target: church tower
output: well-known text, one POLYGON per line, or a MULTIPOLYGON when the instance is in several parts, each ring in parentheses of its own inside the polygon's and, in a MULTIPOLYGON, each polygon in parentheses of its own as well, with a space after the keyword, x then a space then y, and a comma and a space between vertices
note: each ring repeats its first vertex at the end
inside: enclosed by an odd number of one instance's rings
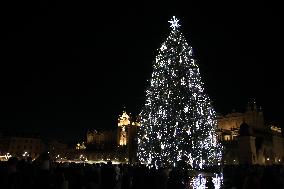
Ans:
POLYGON ((128 115, 124 110, 122 114, 118 119, 118 134, 117 141, 119 146, 129 145, 129 143, 131 143, 133 141, 137 134, 137 130, 139 125, 139 122, 133 120, 133 118, 128 115))
POLYGON ((123 111, 121 116, 118 119, 118 127, 117 138, 117 142, 119 146, 123 146, 127 145, 128 141, 129 129, 131 123, 130 116, 124 111, 123 111))
POLYGON ((130 117, 124 110, 122 114, 118 119, 118 144, 119 146, 123 146, 127 145, 128 141, 129 129, 130 123, 131 125, 130 117))
POLYGON ((126 146, 127 155, 128 159, 129 162, 133 162, 137 161, 137 156, 136 158, 137 152, 137 135, 138 129, 140 125, 138 121, 134 121, 133 118, 124 111, 123 111, 122 115, 118 117, 118 121, 117 140, 118 146, 126 146))

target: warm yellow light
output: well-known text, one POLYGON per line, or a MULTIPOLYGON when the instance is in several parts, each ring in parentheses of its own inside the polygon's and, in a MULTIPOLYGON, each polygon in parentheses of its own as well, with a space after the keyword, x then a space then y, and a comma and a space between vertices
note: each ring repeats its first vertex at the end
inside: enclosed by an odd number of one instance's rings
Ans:
POLYGON ((130 117, 130 116, 124 111, 122 115, 122 117, 121 115, 118 121, 118 126, 123 126, 130 125, 130 119, 129 121, 130 117))
POLYGON ((86 149, 86 146, 84 145, 84 141, 81 146, 80 142, 79 144, 78 142, 75 148, 78 150, 86 149))
POLYGON ((125 130, 125 126, 123 126, 121 130, 120 136, 119 145, 123 145, 122 146, 127 144, 127 135, 126 137, 127 134, 125 130))
POLYGON ((274 126, 273 125, 269 128, 273 131, 279 133, 283 132, 282 131, 280 127, 274 126))

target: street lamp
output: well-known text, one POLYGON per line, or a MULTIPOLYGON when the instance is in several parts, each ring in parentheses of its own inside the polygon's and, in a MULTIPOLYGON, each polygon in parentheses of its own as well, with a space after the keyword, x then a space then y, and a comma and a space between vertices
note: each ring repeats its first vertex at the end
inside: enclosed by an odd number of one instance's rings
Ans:
POLYGON ((22 156, 24 157, 28 157, 29 156, 28 152, 24 152, 22 156))
POLYGON ((6 159, 8 159, 13 156, 9 153, 6 153, 5 156, 6 159))

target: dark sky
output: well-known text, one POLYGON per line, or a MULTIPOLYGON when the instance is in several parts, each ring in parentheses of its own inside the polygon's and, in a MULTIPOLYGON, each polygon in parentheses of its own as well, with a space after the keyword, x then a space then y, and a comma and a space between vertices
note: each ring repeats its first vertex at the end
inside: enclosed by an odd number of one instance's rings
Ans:
POLYGON ((144 93, 150 77, 153 61, 160 45, 170 32, 168 21, 173 14, 181 20, 182 30, 187 40, 194 50, 207 91, 214 102, 215 109, 221 113, 229 112, 233 109, 242 111, 250 99, 255 98, 258 104, 263 107, 267 122, 275 122, 283 125, 283 89, 281 64, 283 63, 281 42, 283 38, 280 29, 283 22, 278 11, 262 2, 248 4, 237 1, 237 3, 213 3, 209 4, 179 3, 161 4, 147 3, 138 4, 120 3, 109 3, 103 4, 76 2, 62 2, 42 1, 24 2, 12 2, 6 5, 2 24, 1 47, 1 74, 0 125, 2 129, 18 131, 26 130, 63 138, 82 138, 87 128, 107 129, 117 127, 117 118, 125 106, 127 111, 138 114, 144 102, 144 93))

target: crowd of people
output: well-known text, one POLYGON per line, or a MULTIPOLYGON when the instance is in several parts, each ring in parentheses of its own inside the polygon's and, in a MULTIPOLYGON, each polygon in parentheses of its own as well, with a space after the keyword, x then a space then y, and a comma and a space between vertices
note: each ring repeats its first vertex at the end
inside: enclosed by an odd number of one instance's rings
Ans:
POLYGON ((223 169, 224 179, 223 186, 224 188, 241 189, 284 189, 284 166, 282 165, 272 165, 268 166, 252 165, 232 165, 230 166, 225 166, 223 169))
MULTIPOLYGON (((153 168, 149 168, 143 165, 117 164, 112 164, 111 162, 90 164, 86 163, 60 163, 51 161, 47 153, 34 161, 29 158, 20 160, 15 157, 10 158, 8 161, 0 163, 0 176, 1 180, 0 184, 0 188, 11 189, 20 189, 24 188, 33 189, 146 189, 150 188, 161 189, 181 189, 192 188, 189 171, 182 167, 176 167, 171 169, 163 168, 157 169, 153 168)), ((268 188, 279 189, 284 189, 284 166, 225 166, 222 171, 224 179, 221 189, 264 189, 268 188)), ((209 189, 214 188, 212 181, 209 177, 205 186, 209 189)))

